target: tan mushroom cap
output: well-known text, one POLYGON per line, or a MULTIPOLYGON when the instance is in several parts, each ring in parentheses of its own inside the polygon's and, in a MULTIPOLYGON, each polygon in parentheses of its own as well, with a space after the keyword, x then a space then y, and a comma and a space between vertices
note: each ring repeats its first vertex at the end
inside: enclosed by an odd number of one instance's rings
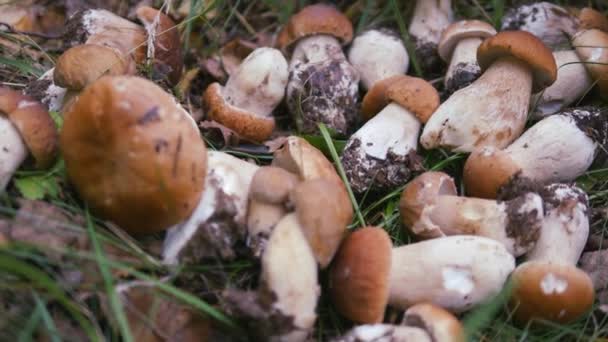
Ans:
POLYGON ((447 174, 443 172, 429 171, 418 176, 407 184, 401 196, 399 207, 403 224, 415 234, 424 238, 429 238, 441 236, 443 234, 438 235, 432 234, 432 236, 425 236, 423 232, 419 232, 413 231, 416 224, 419 220, 424 208, 435 203, 437 197, 441 195, 457 195, 457 190, 453 179, 447 174))
POLYGON ((342 13, 333 6, 324 4, 317 4, 304 7, 302 10, 292 16, 279 34, 277 40, 277 45, 281 50, 286 51, 289 46, 298 40, 305 37, 313 35, 321 34, 334 36, 344 44, 348 44, 353 38, 353 27, 351 21, 342 13))
POLYGON ((263 166, 258 169, 251 180, 250 191, 250 198, 259 201, 271 204, 282 204, 286 202, 291 192, 299 182, 298 176, 282 168, 270 166, 263 166))
POLYGON ((440 103, 439 95, 434 87, 426 81, 420 78, 403 75, 396 75, 375 83, 363 98, 361 110, 364 119, 368 120, 383 109, 387 105, 391 102, 395 102, 407 110, 413 113, 422 123, 426 123, 440 103))
POLYGON ((391 266, 391 253, 392 245, 389 236, 383 229, 375 227, 365 227, 354 232, 345 238, 330 268, 329 281, 330 294, 337 309, 342 315, 353 321, 360 323, 377 323, 382 321, 388 300, 389 290, 389 274, 391 266))
POLYGON ((105 75, 113 75, 111 76, 130 74, 135 72, 135 67, 131 69, 127 61, 114 49, 105 46, 92 44, 86 44, 73 47, 65 51, 58 59, 53 74, 55 84, 64 88, 75 90, 80 90, 99 78, 105 75))
POLYGON ((136 11, 137 18, 147 26, 156 22, 154 42, 154 59, 171 68, 169 75, 169 81, 174 85, 180 81, 183 67, 183 62, 181 45, 179 32, 176 23, 169 17, 163 13, 149 6, 140 6, 136 11))
POLYGON ((194 122, 187 112, 177 104, 173 98, 152 82, 141 78, 129 76, 105 76, 88 86, 66 114, 61 135, 61 146, 68 176, 80 195, 100 217, 113 221, 130 233, 150 233, 166 229, 186 219, 197 205, 204 187, 207 159, 206 147, 194 122))
POLYGON ((578 32, 573 38, 572 42, 578 56, 583 61, 586 68, 597 83, 601 94, 604 97, 608 96, 608 33, 597 29, 590 29, 588 30, 578 32))
POLYGON ((32 98, 17 91, 4 87, 0 87, 0 114, 7 116, 12 123, 16 127, 34 159, 36 168, 44 169, 51 166, 56 158, 59 141, 57 129, 55 124, 48 112, 41 103, 32 98))
POLYGON ((500 187, 508 183, 510 179, 521 171, 521 168, 514 162, 510 156, 503 151, 493 148, 486 147, 486 148, 477 149, 472 152, 465 163, 463 173, 463 179, 468 196, 492 199, 496 199, 499 191, 500 187))
POLYGON ((274 117, 263 117, 236 107, 227 102, 222 93, 223 87, 218 83, 213 83, 208 86, 203 95, 203 107, 209 118, 220 123, 236 132, 243 138, 256 142, 261 142, 269 138, 273 131, 275 126, 275 122, 274 117))
POLYGON ((598 29, 603 31, 608 32, 608 19, 606 16, 594 9, 589 7, 585 7, 580 10, 577 15, 579 22, 579 30, 598 29))
POLYGON ((438 54, 445 62, 449 62, 455 48, 459 41, 468 38, 479 38, 484 39, 492 36, 496 34, 496 31, 494 27, 488 23, 478 20, 463 20, 450 24, 443 32, 441 38, 438 44, 438 54))
POLYGON ((526 323, 533 319, 541 319, 565 324, 574 321, 586 312, 590 310, 593 304, 595 295, 592 281, 588 274, 572 265, 555 264, 550 262, 530 261, 521 265, 513 272, 512 277, 514 287, 510 305, 515 310, 514 317, 519 322, 526 323))
POLYGON ((406 310, 404 316, 402 325, 420 327, 426 331, 431 337, 431 341, 450 342, 466 342, 466 337, 463 326, 457 318, 450 312, 436 305, 429 303, 421 303, 413 306, 406 310))
POLYGON ((533 75, 533 93, 538 92, 554 83, 557 77, 557 66, 551 50, 539 39, 529 32, 523 31, 503 31, 487 39, 480 45, 477 51, 477 59, 482 71, 488 69, 494 61, 504 57, 513 57, 520 60, 528 65, 533 75))

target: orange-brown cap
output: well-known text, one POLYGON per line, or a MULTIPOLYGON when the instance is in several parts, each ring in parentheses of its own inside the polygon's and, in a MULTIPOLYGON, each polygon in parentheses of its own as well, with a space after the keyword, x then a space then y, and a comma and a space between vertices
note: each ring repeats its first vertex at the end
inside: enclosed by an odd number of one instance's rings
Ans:
POLYGON ((538 92, 554 83, 557 77, 557 66, 551 50, 539 39, 529 32, 523 31, 503 31, 487 39, 480 45, 477 51, 477 60, 482 70, 486 70, 495 60, 505 57, 513 57, 522 61, 528 65, 533 75, 533 93, 538 92))
POLYGON ((419 303, 407 309, 404 315, 402 325, 420 327, 424 329, 431 337, 431 341, 452 342, 466 342, 466 337, 463 327, 459 320, 450 312, 436 305, 429 303, 419 303))
POLYGON ((598 29, 590 29, 588 30, 580 31, 574 36, 572 42, 578 56, 583 61, 586 68, 594 79, 596 80, 602 96, 607 97, 608 95, 608 33, 605 32, 598 29))
POLYGON ((522 169, 512 159, 508 154, 501 150, 489 147, 473 150, 465 163, 463 173, 463 179, 465 186, 467 195, 474 197, 496 199, 500 188, 511 180, 513 176, 519 173, 522 169))
POLYGON ((391 102, 395 102, 415 115, 422 123, 426 123, 432 114, 440 104, 439 96, 435 88, 428 82, 420 78, 403 75, 396 75, 375 83, 363 98, 361 111, 365 120, 368 120, 380 111, 391 102))
POLYGON ((510 305, 514 310, 514 317, 518 322, 526 323, 534 319, 540 319, 565 324, 573 321, 592 308, 594 300, 594 290, 592 281, 588 274, 572 265, 556 264, 549 261, 529 261, 516 268, 512 275, 512 280, 514 286, 510 305))
POLYGON ((270 204, 277 204, 281 205, 285 204, 288 200, 289 195, 299 182, 298 176, 282 168, 271 166, 263 166, 256 171, 251 181, 249 192, 249 197, 254 200, 270 204))
POLYGON ((180 38, 177 26, 173 20, 163 13, 149 6, 141 6, 135 11, 138 19, 147 26, 156 24, 153 32, 155 33, 154 42, 154 60, 164 66, 170 68, 168 75, 169 81, 174 85, 178 83, 181 77, 183 66, 182 52, 180 38))
POLYGON ((322 4, 313 4, 305 7, 300 11, 292 16, 279 34, 277 41, 277 45, 281 50, 286 51, 291 44, 302 38, 313 35, 322 34, 334 36, 344 44, 348 44, 353 38, 353 29, 352 24, 348 18, 334 7, 330 5, 322 4))
POLYGON ((608 32, 608 20, 606 16, 594 9, 589 7, 585 7, 578 11, 579 26, 579 30, 594 29, 598 29, 603 31, 608 32))
POLYGON ((58 146, 58 134, 56 126, 45 107, 39 102, 29 96, 5 87, 0 87, 0 114, 6 115, 17 129, 33 157, 37 168, 46 168, 52 165, 57 154, 58 146))
POLYGON ((389 290, 389 276, 391 265, 391 253, 392 245, 389 236, 383 229, 375 227, 365 227, 354 232, 345 238, 331 266, 329 277, 330 281, 329 286, 332 299, 338 311, 350 320, 360 323, 377 323, 382 321, 388 300, 389 290))
POLYGON ((78 45, 67 50, 58 58, 53 74, 55 84, 64 88, 75 90, 80 90, 99 78, 105 75, 122 75, 136 72, 134 66, 130 69, 128 61, 124 58, 114 49, 105 46, 92 44, 86 44, 82 45, 78 45))
POLYGON ((83 200, 101 217, 112 221, 132 234, 150 233, 166 229, 186 219, 197 205, 203 190, 207 163, 207 150, 194 121, 185 110, 178 105, 172 97, 152 82, 142 78, 127 76, 104 76, 86 88, 77 101, 66 112, 60 142, 68 176, 83 200))
POLYGON ((484 39, 492 36, 496 34, 495 28, 491 25, 485 22, 478 20, 462 20, 451 24, 443 31, 441 38, 438 44, 438 54, 445 62, 449 62, 455 48, 459 41, 468 38, 479 38, 484 39))
POLYGON ((222 124, 238 133, 243 138, 256 142, 261 142, 269 138, 273 131, 275 126, 275 122, 274 117, 264 117, 238 108, 228 103, 225 99, 222 93, 223 87, 218 83, 213 83, 208 86, 203 95, 203 107, 209 118, 222 124))

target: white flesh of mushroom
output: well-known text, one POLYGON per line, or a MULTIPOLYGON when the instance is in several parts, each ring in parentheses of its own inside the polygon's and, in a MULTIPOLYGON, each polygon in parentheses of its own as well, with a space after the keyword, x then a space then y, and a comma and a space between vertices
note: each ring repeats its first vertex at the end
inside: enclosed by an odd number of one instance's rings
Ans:
POLYGON ((28 154, 28 150, 24 143, 18 130, 6 116, 0 115, 0 190, 3 191, 6 187, 15 172, 26 158, 28 154))
POLYGON ((424 302, 430 302, 454 312, 462 312, 492 297, 500 292, 508 276, 515 267, 514 257, 498 242, 487 238, 472 236, 450 236, 420 242, 392 249, 392 260, 390 280, 389 305, 401 309, 405 309, 417 303, 424 302))
POLYGON ((532 85, 532 77, 530 69, 522 62, 510 57, 505 57, 496 61, 472 84, 457 91, 436 110, 427 123, 424 129, 420 140, 422 145, 428 149, 440 147, 445 147, 457 152, 471 152, 475 147, 490 146, 504 148, 520 135, 524 128, 529 104, 532 85))
POLYGON ((54 68, 51 68, 44 73, 37 81, 49 81, 50 83, 46 90, 45 89, 44 96, 40 100, 43 104, 47 106, 48 110, 51 111, 57 112, 61 110, 64 104, 64 98, 67 92, 67 89, 55 85, 53 76, 54 74, 54 68))
POLYGON ((477 74, 480 72, 480 68, 477 62, 477 57, 476 55, 477 49, 481 44, 483 40, 480 38, 466 38, 459 41, 453 51, 445 78, 444 83, 447 86, 449 80, 453 78, 456 71, 460 72, 468 72, 472 74, 477 74))
POLYGON ((452 20, 451 0, 417 0, 412 19, 408 30, 410 34, 423 43, 427 43, 438 44, 443 30, 449 25, 452 20))

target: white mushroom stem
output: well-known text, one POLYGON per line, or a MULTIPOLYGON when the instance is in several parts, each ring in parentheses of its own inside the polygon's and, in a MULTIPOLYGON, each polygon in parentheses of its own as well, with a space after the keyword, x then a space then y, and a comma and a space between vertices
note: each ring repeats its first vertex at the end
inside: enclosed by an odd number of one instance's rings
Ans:
POLYGON ((440 147, 446 147, 457 152, 471 152, 475 147, 490 146, 504 148, 520 135, 524 128, 529 104, 532 85, 532 75, 530 69, 522 62, 510 57, 503 57, 494 62, 474 83, 457 91, 436 110, 427 123, 421 137, 421 144, 428 149, 440 147))
POLYGON ((412 19, 408 30, 410 34, 423 43, 431 43, 437 45, 443 31, 449 24, 452 20, 453 15, 451 7, 451 0, 417 0, 412 19))
POLYGON ((451 79, 456 75, 464 72, 474 74, 480 73, 480 68, 477 62, 477 57, 476 55, 477 49, 481 44, 483 40, 480 38, 465 38, 458 42, 453 52, 444 81, 446 87, 451 79))
POLYGON ((570 105, 582 97, 590 90, 593 85, 593 80, 587 71, 584 64, 573 49, 553 52, 554 57, 558 66, 557 73, 557 79, 552 85, 533 97, 531 104, 532 109, 536 118, 541 118, 556 113, 570 105))
POLYGON ((500 292, 508 276, 515 267, 515 260, 502 244, 491 239, 474 236, 452 236, 428 240, 392 249, 392 259, 390 277, 389 305, 401 309, 405 309, 415 304, 423 302, 430 302, 454 312, 463 312, 484 301, 494 296, 500 292))
POLYGON ((279 50, 271 48, 258 48, 251 53, 240 65, 236 71, 229 78, 223 90, 223 94, 227 102, 236 107, 256 114, 262 116, 269 116, 276 106, 280 103, 283 98, 288 78, 288 69, 287 62, 279 50))
POLYGON ((24 143, 18 130, 6 116, 0 115, 0 190, 3 191, 11 179, 13 175, 26 158, 28 154, 28 150, 24 143))

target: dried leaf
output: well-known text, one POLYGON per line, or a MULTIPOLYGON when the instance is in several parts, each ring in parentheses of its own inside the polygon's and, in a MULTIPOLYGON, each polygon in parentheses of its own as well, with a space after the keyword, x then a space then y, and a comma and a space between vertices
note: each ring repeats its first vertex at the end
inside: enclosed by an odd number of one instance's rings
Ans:
POLYGON ((227 43, 221 48, 219 53, 222 65, 224 70, 228 75, 232 75, 237 69, 243 60, 254 50, 259 46, 252 42, 238 38, 236 38, 231 40, 227 43))
POLYGON ((222 67, 221 63, 217 57, 212 58, 207 58, 201 61, 200 64, 205 72, 212 76, 215 80, 221 83, 225 83, 228 77, 228 75, 222 67))
POLYGON ((282 147, 286 142, 288 137, 286 136, 282 136, 269 140, 265 141, 263 144, 268 147, 268 153, 273 153, 282 147))
POLYGON ((236 132, 225 126, 215 121, 206 120, 199 123, 200 128, 201 128, 205 136, 213 140, 217 140, 219 138, 218 133, 220 134, 223 141, 224 146, 231 146, 238 145, 240 141, 240 136, 236 132))

